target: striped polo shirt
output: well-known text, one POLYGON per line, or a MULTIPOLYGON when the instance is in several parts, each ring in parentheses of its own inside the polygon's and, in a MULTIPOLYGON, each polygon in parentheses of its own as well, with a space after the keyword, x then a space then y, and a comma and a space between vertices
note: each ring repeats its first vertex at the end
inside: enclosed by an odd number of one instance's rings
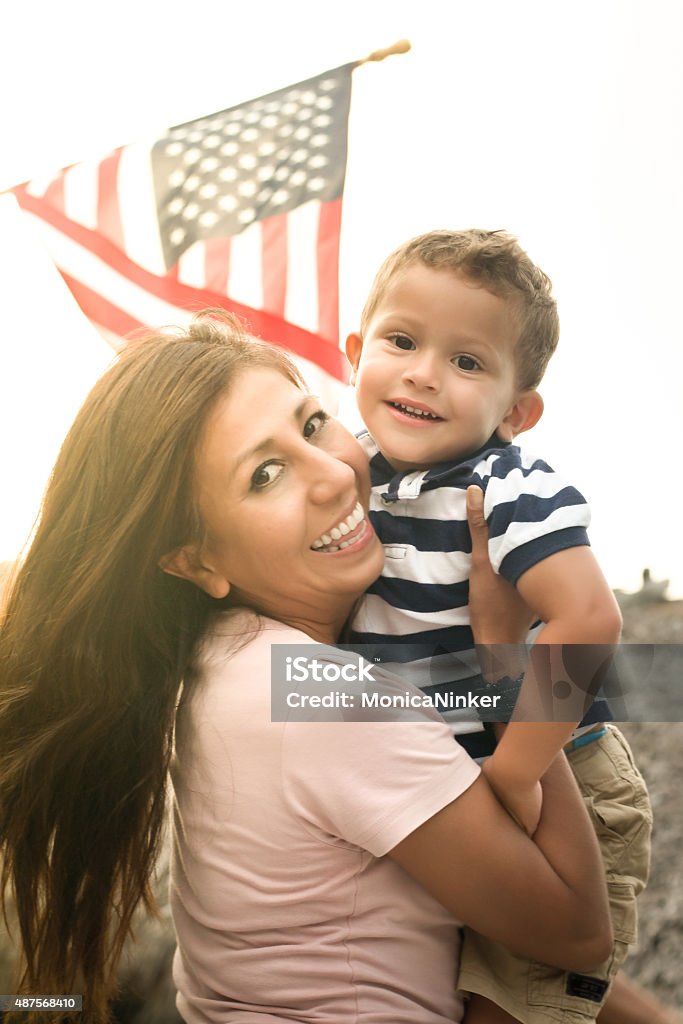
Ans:
MULTIPOLYGON (((364 653, 369 660, 378 659, 430 695, 482 686, 469 617, 468 595, 472 545, 466 515, 466 488, 474 483, 484 491, 484 510, 489 530, 489 554, 493 569, 514 584, 527 569, 560 550, 590 544, 586 530, 590 519, 588 504, 578 490, 561 479, 547 463, 493 436, 480 450, 459 463, 439 463, 425 470, 396 472, 386 460, 366 430, 358 436, 370 462, 371 482, 370 520, 386 551, 383 574, 367 591, 352 621, 352 644, 371 645, 364 653)), ((492 753, 492 741, 474 711, 460 709, 444 712, 457 738, 474 757, 492 753)), ((596 701, 581 726, 602 720, 608 713, 602 701, 596 701)))

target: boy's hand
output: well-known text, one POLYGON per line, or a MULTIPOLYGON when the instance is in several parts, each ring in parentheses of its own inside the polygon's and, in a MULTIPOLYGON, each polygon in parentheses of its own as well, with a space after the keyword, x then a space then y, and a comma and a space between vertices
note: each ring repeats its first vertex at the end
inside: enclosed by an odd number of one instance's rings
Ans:
POLYGON ((467 514, 472 543, 472 562, 469 583, 469 604, 472 629, 476 644, 519 644, 524 642, 534 617, 528 607, 512 585, 494 572, 489 559, 488 546, 488 529, 484 515, 483 492, 477 485, 471 485, 467 490, 467 514))
POLYGON ((508 774, 499 770, 496 763, 495 754, 483 763, 482 770, 496 796, 517 823, 531 838, 534 834, 540 821, 543 796, 540 781, 533 781, 511 780, 508 774))

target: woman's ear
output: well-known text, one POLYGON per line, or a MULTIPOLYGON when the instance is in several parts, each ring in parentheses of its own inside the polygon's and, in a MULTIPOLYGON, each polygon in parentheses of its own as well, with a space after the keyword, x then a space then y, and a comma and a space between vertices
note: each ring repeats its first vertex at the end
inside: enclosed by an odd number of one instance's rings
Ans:
POLYGON ((518 396, 515 402, 496 429, 496 433, 502 441, 511 442, 516 435, 532 428, 540 419, 543 413, 544 407, 543 399, 537 391, 532 390, 524 392, 518 396))
POLYGON ((217 598, 225 598, 230 590, 230 583, 220 572, 207 562, 198 545, 189 544, 178 548, 160 558, 158 564, 165 573, 190 581, 212 597, 217 598))
POLYGON ((356 377, 363 344, 361 336, 357 333, 350 333, 346 339, 345 350, 348 360, 352 368, 350 383, 355 386, 356 377))

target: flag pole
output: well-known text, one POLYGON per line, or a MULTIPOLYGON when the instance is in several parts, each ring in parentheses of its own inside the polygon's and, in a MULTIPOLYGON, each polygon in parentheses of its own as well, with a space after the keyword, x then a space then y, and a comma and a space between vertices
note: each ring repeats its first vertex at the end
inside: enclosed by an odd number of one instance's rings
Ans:
POLYGON ((379 62, 392 55, 407 53, 412 48, 409 40, 403 39, 386 48, 375 50, 366 57, 357 62, 357 66, 370 62, 379 62))

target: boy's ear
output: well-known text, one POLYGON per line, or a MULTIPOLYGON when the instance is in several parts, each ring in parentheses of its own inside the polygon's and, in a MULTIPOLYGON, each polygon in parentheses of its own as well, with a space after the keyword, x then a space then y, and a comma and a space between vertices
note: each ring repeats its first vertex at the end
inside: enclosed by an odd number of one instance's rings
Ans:
POLYGON ((521 393, 497 428, 496 433, 501 440, 511 442, 515 436, 535 426, 542 416, 544 408, 543 399, 537 391, 532 390, 521 393))
POLYGON ((225 598, 230 590, 230 583, 223 575, 207 562, 198 545, 189 544, 178 548, 160 558, 158 564, 165 573, 187 580, 193 583, 212 597, 217 598, 225 598))
POLYGON ((356 380, 356 376, 361 355, 363 343, 361 336, 357 333, 352 333, 347 336, 345 347, 347 358, 352 368, 350 383, 354 386, 356 380))

